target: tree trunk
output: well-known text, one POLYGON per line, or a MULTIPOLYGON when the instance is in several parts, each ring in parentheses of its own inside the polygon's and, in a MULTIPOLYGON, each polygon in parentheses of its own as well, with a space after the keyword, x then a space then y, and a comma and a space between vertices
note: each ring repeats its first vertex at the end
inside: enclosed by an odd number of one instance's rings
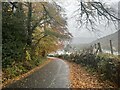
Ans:
POLYGON ((32 13, 32 3, 30 3, 32 2, 28 3, 28 22, 27 26, 28 32, 27 45, 31 46, 32 42, 32 32, 31 25, 32 13))

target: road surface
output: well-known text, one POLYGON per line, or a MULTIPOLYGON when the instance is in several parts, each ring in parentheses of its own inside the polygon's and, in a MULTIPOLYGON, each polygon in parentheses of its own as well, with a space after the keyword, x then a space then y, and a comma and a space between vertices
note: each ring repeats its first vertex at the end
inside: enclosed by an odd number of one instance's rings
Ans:
POLYGON ((62 60, 60 59, 54 58, 53 60, 42 68, 32 74, 25 78, 21 80, 17 81, 16 82, 12 84, 7 86, 6 88, 69 88, 69 68, 67 64, 62 60))

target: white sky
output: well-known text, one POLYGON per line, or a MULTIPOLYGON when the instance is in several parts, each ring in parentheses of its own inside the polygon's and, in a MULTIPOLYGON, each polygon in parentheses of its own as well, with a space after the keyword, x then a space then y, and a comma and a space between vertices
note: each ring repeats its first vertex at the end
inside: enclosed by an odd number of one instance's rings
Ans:
MULTIPOLYGON (((57 2, 60 2, 63 7, 65 7, 65 11, 67 15, 68 21, 67 19, 68 25, 68 29, 72 34, 74 37, 93 37, 98 38, 114 33, 116 31, 113 25, 110 26, 106 28, 106 31, 105 28, 104 29, 103 25, 101 25, 98 27, 101 31, 102 32, 98 32, 95 34, 92 32, 90 32, 86 29, 84 29, 80 28, 82 29, 75 28, 78 26, 74 18, 70 18, 74 16, 73 15, 74 11, 78 8, 77 7, 78 4, 76 0, 68 0, 64 1, 66 0, 62 1, 63 0, 57 2), (100 36, 100 37, 97 35, 98 33, 100 36)), ((102 1, 107 2, 109 4, 115 7, 115 8, 119 8, 116 6, 118 1, 120 1, 120 0, 99 0, 102 1)))

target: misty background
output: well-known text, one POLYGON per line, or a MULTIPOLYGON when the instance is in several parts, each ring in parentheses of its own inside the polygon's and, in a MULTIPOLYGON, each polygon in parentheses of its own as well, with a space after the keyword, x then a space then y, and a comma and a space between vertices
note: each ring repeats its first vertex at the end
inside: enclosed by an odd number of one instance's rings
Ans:
MULTIPOLYGON (((113 43, 113 47, 114 51, 118 51, 118 34, 120 34, 120 32, 118 32, 118 23, 116 26, 112 23, 110 23, 107 27, 106 24, 106 20, 102 20, 102 23, 100 24, 97 22, 96 22, 98 26, 97 27, 98 30, 97 30, 94 32, 87 30, 89 29, 83 28, 79 28, 79 26, 76 20, 75 13, 75 12, 79 7, 78 0, 62 0, 58 1, 59 5, 65 9, 65 14, 67 19, 67 23, 68 27, 67 25, 68 30, 73 36, 69 43, 69 45, 67 45, 67 48, 72 47, 78 49, 82 49, 89 46, 89 45, 93 45, 95 43, 101 42, 103 50, 104 49, 108 49, 110 48, 108 44, 109 44, 109 42, 110 38, 113 42, 111 43, 113 43)), ((120 0, 96 0, 94 1, 98 1, 106 3, 106 4, 114 9, 116 13, 116 16, 118 16, 118 4, 120 0)))

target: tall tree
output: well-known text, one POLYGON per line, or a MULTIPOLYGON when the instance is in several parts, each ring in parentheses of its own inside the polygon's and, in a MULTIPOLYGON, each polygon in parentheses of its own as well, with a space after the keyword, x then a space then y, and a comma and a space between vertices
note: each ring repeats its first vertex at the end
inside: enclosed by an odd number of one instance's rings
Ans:
POLYGON ((11 4, 10 4, 6 2, 2 3, 3 6, 2 7, 2 17, 3 15, 2 20, 2 63, 3 67, 6 67, 6 65, 10 65, 13 61, 17 61, 21 60, 22 57, 24 52, 23 51, 24 46, 25 48, 26 42, 26 38, 25 23, 25 15, 23 11, 22 4, 23 3, 18 3, 17 5, 16 12, 15 9, 13 13, 13 10, 11 8, 11 4))

